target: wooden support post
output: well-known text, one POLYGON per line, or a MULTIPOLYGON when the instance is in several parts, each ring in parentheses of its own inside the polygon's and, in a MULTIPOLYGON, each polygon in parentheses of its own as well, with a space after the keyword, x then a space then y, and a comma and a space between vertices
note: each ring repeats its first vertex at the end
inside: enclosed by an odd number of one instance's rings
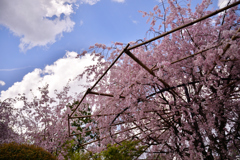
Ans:
POLYGON ((70 126, 69 113, 68 115, 68 132, 70 138, 70 126))

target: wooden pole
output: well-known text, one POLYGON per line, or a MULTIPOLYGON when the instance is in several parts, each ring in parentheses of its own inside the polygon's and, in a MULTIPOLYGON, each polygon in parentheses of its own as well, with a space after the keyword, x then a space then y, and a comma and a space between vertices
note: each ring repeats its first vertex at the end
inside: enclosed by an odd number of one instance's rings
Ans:
MULTIPOLYGON (((87 94, 101 95, 102 96, 114 97, 114 95, 105 93, 100 93, 91 91, 87 94)), ((119 96, 119 98, 126 98, 123 96, 119 96)))
POLYGON ((70 138, 70 124, 69 117, 69 113, 68 116, 68 132, 70 138))
POLYGON ((128 50, 127 49, 123 51, 129 56, 136 62, 141 66, 152 75, 155 76, 154 72, 145 65, 136 57, 128 50))

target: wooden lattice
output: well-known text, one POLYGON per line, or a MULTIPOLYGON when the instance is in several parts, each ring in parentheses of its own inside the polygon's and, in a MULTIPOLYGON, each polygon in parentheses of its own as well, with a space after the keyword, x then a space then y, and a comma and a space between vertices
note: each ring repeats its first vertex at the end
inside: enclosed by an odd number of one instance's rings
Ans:
MULTIPOLYGON (((176 28, 168 32, 162 34, 149 40, 139 44, 133 46, 127 45, 125 47, 118 56, 107 69, 91 88, 86 91, 82 98, 79 102, 76 107, 70 115, 68 115, 68 130, 69 136, 73 136, 81 133, 74 134, 70 134, 70 119, 93 117, 110 116, 112 119, 112 123, 104 127, 96 128, 92 128, 93 132, 95 130, 107 129, 109 131, 109 135, 80 145, 84 146, 95 142, 99 142, 104 139, 110 137, 117 143, 121 143, 121 141, 115 141, 118 134, 126 133, 131 135, 131 137, 138 137, 141 133, 141 138, 136 138, 140 141, 147 145, 154 145, 154 143, 159 143, 158 138, 168 130, 169 126, 163 122, 167 120, 173 123, 175 122, 174 116, 177 116, 181 113, 173 113, 169 110, 167 108, 163 108, 159 110, 154 110, 144 111, 147 116, 140 119, 140 121, 137 121, 135 115, 138 112, 128 111, 130 107, 127 107, 119 113, 114 113, 93 115, 81 116, 73 116, 73 115, 86 97, 86 96, 90 94, 109 97, 114 97, 114 94, 105 93, 101 93, 93 91, 95 87, 124 53, 130 57, 150 74, 154 77, 156 77, 155 73, 158 69, 156 66, 149 68, 139 60, 136 56, 131 53, 131 50, 154 41, 165 36, 206 19, 230 8, 240 4, 239 1, 228 6, 218 10, 212 13, 194 21, 186 24, 182 26, 176 28), (125 130, 121 130, 118 132, 113 132, 111 128, 120 125, 128 125, 133 126, 125 130), (153 123, 152 119, 156 118, 157 116, 157 120, 161 125, 157 126, 157 124, 155 128, 148 126, 153 123), (128 121, 121 122, 116 120, 121 116, 125 116, 125 119, 128 119, 128 121)), ((158 79, 165 87, 154 93, 145 97, 150 98, 158 94, 168 91, 177 96, 174 90, 180 88, 184 91, 188 102, 190 101, 189 95, 188 91, 187 86, 194 84, 200 83, 200 80, 190 82, 181 84, 176 86, 169 86, 168 83, 163 80, 159 77, 157 77, 158 79)), ((220 43, 210 48, 207 48, 201 51, 180 59, 171 63, 174 64, 186 59, 190 58, 216 47, 223 45, 224 44, 220 43)), ((227 44, 223 50, 223 54, 230 48, 231 44, 227 44)), ((119 94, 119 99, 124 99, 125 97, 119 94)), ((232 40, 239 38, 233 35, 232 40)), ((137 103, 141 102, 141 99, 138 99, 137 103)), ((236 31, 240 33, 240 28, 236 31)), ((230 79, 220 79, 224 81, 230 79)))

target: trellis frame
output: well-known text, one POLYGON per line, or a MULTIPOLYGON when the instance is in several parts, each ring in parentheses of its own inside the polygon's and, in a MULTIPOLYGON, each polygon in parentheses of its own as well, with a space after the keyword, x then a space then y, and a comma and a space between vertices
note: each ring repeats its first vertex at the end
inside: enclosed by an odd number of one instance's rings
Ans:
MULTIPOLYGON (((203 17, 191 22, 181 26, 162 34, 142 43, 129 47, 130 45, 131 44, 127 44, 123 50, 122 50, 118 56, 107 69, 103 74, 95 83, 91 88, 88 88, 84 95, 70 115, 68 115, 68 131, 69 137, 73 136, 78 134, 70 134, 70 119, 81 118, 85 116, 75 117, 72 116, 78 108, 82 102, 88 94, 100 95, 101 96, 114 97, 114 95, 106 93, 100 93, 92 91, 94 88, 99 82, 107 73, 123 54, 125 53, 142 67, 149 73, 153 76, 156 77, 154 73, 154 71, 158 69, 154 67, 150 69, 138 59, 135 55, 131 53, 131 49, 132 50, 143 45, 150 43, 158 39, 177 31, 192 25, 206 19, 215 15, 221 12, 238 5, 240 4, 240 1, 235 2, 221 9, 215 11, 203 17)), ((158 77, 158 78, 164 85, 166 87, 161 90, 157 93, 161 93, 165 91, 169 91, 179 87, 186 87, 186 85, 187 85, 195 83, 199 83, 199 81, 194 82, 190 82, 186 84, 179 84, 181 85, 170 87, 168 84, 158 77)), ((170 63, 172 64, 176 63, 204 52, 216 47, 217 47, 223 44, 221 43, 217 45, 203 50, 186 57, 180 59, 170 63)), ((227 50, 232 45, 228 43, 224 48, 223 51, 224 49, 223 55, 227 50)), ((117 114, 115 115, 117 115, 113 121, 114 122, 117 117, 128 109, 128 107, 121 112, 117 114)), ((95 141, 88 142, 82 145, 85 145, 93 143, 99 140, 93 140, 95 141)), ((234 40, 240 37, 234 36, 233 35, 232 40, 234 40)), ((109 116, 107 115, 89 115, 92 116, 109 116)), ((120 95, 119 98, 124 98, 126 97, 120 95)), ((103 137, 101 139, 111 136, 111 135, 103 137)), ((240 33, 240 28, 236 31, 240 33)), ((147 98, 153 95, 149 95, 145 97, 147 98)), ((114 114, 110 114, 108 115, 112 115, 114 114)), ((122 130, 121 133, 123 132, 122 130)))

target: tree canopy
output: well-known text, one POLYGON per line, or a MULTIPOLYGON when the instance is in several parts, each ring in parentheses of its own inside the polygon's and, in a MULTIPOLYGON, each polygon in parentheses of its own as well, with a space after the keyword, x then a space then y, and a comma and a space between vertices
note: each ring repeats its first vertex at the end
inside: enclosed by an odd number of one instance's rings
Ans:
MULTIPOLYGON (((101 80, 87 91, 86 101, 95 108, 92 118, 96 121, 91 127, 99 130, 99 136, 100 146, 93 145, 97 141, 92 141, 90 148, 96 151, 103 149, 110 143, 117 144, 125 140, 141 140, 142 145, 147 145, 146 153, 150 156, 162 155, 169 159, 175 158, 180 159, 233 159, 240 155, 240 136, 239 79, 239 63, 239 41, 240 21, 237 5, 225 11, 167 35, 153 42, 133 48, 137 43, 131 43, 129 48, 121 43, 115 43, 114 47, 107 47, 101 43, 90 47, 94 55, 100 59, 98 64, 88 67, 80 77, 87 74, 89 81, 101 80), (104 77, 100 78, 113 61, 115 63, 104 77), (104 58, 109 55, 106 61, 102 62, 100 58, 104 58), (119 57, 119 52, 124 53, 119 57), (103 52, 94 53, 99 50, 103 52), (119 60, 115 60, 118 55, 119 60)), ((190 4, 185 5, 175 0, 169 0, 167 4, 163 2, 153 8, 153 12, 142 12, 143 16, 148 16, 151 23, 150 33, 162 34, 201 18, 213 12, 208 10, 211 0, 204 0, 192 11, 190 4)))

